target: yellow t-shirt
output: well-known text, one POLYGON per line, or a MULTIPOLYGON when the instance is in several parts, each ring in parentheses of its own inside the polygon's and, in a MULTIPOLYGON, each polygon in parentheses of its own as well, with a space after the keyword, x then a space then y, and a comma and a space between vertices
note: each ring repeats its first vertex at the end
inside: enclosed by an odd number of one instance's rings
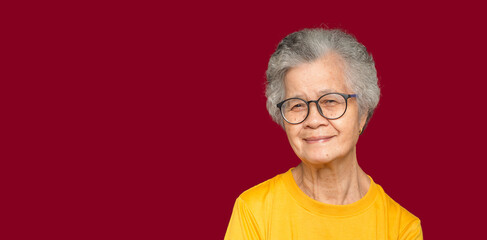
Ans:
POLYGON ((357 202, 346 205, 332 205, 319 202, 307 196, 296 184, 290 170, 245 191, 240 195, 236 201, 227 231, 224 240, 254 239, 271 240, 300 239, 375 239, 423 239, 420 220, 402 207, 386 194, 382 188, 371 180, 371 185, 366 195, 357 202))

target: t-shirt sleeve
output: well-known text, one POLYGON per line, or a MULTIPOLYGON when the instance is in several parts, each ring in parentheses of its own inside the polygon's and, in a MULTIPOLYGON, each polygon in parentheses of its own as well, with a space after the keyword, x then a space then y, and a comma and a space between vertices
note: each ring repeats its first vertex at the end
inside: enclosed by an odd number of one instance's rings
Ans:
POLYGON ((244 201, 244 200, 239 197, 236 201, 233 210, 231 218, 228 226, 226 234, 224 240, 239 240, 243 239, 247 240, 262 239, 260 233, 258 225, 256 220, 252 212, 248 207, 244 201))
POLYGON ((423 240, 423 235, 421 226, 419 218, 409 224, 402 230, 400 235, 399 238, 401 240, 423 240))

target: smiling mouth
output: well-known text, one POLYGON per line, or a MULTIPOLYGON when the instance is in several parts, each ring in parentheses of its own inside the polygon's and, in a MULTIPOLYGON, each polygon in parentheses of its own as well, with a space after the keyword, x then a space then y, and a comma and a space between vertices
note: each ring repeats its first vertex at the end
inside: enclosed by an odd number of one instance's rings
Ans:
POLYGON ((311 144, 312 143, 322 143, 330 141, 333 137, 334 136, 322 136, 318 137, 314 137, 304 138, 304 141, 311 144))

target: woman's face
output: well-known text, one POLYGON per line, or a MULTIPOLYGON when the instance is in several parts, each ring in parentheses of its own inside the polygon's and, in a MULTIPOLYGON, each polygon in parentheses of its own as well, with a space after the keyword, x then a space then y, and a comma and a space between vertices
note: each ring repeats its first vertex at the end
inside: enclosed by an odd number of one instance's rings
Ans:
MULTIPOLYGON (((355 158, 355 146, 358 140, 360 130, 365 125, 366 115, 358 116, 358 106, 355 98, 349 98, 346 112, 341 118, 333 120, 329 120, 321 116, 314 103, 310 103, 309 115, 304 122, 294 125, 284 121, 284 125, 287 136, 293 150, 302 161, 317 166, 326 164, 334 160, 352 157, 355 158)), ((285 86, 286 99, 296 97, 306 100, 316 100, 325 93, 334 92, 349 94, 356 94, 348 89, 345 82, 342 59, 337 54, 330 54, 312 63, 303 64, 289 70, 284 80, 285 86)))

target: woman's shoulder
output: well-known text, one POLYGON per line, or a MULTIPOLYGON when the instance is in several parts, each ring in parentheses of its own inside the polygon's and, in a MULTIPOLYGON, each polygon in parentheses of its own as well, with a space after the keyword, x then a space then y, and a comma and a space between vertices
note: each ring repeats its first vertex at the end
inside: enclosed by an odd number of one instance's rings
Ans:
POLYGON ((382 203, 387 213, 387 218, 390 225, 399 226, 399 233, 405 231, 409 228, 417 228, 421 229, 420 223, 420 219, 402 206, 386 193, 383 188, 379 185, 377 185, 382 203))
POLYGON ((286 175, 290 173, 289 170, 288 172, 279 174, 272 178, 258 184, 250 188, 242 193, 239 197, 242 200, 248 205, 254 205, 258 204, 259 205, 274 198, 277 195, 283 192, 284 188, 283 183, 283 179, 286 175))
POLYGON ((383 188, 379 185, 377 185, 379 190, 379 194, 384 202, 389 211, 399 214, 403 216, 410 220, 414 220, 419 219, 414 215, 406 209, 403 207, 385 192, 383 188))

